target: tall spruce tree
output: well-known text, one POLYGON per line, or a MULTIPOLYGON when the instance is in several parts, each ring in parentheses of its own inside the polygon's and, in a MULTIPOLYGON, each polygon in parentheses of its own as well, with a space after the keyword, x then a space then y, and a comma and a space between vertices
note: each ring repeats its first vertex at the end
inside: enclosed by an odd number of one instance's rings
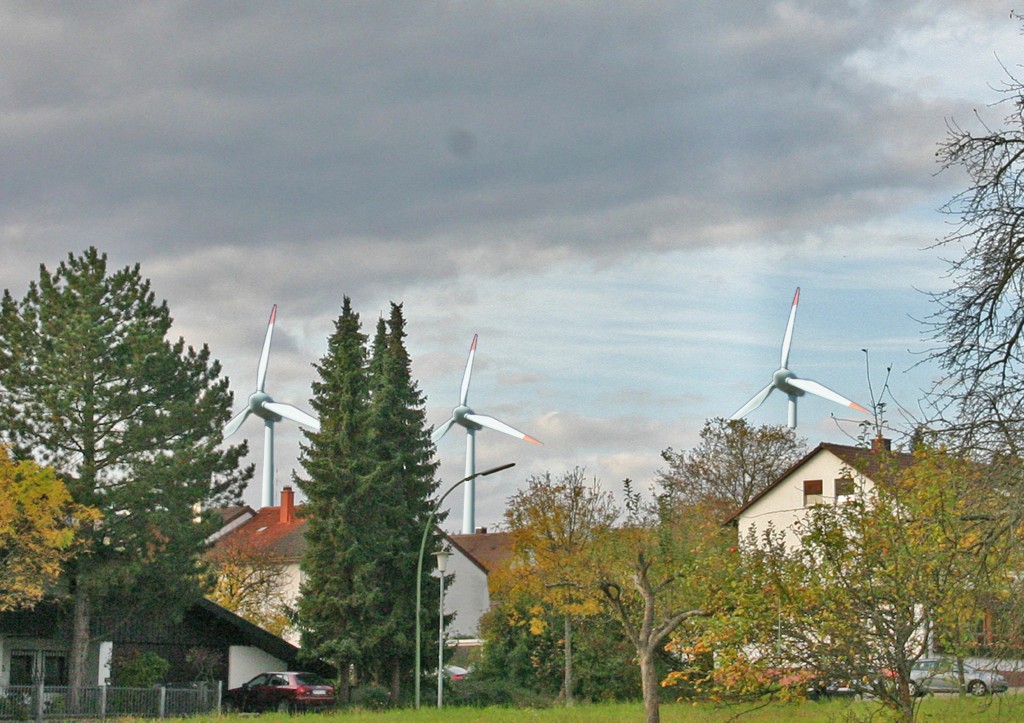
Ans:
MULTIPOLYGON (((397 699, 402 673, 411 670, 415 640, 415 570, 420 538, 431 507, 430 497, 436 488, 432 447, 425 425, 424 400, 411 376, 410 360, 404 345, 405 325, 400 306, 393 305, 389 324, 380 319, 369 356, 359 319, 346 296, 325 356, 316 367, 319 375, 311 404, 320 416, 321 432, 310 434, 301 459, 307 476, 297 481, 307 496, 307 552, 302 564, 306 577, 299 609, 304 651, 337 665, 344 691, 350 664, 355 666, 359 676, 387 683, 397 699)), ((430 596, 436 610, 437 595, 430 596)))
MULTIPOLYGON (((368 483, 375 492, 381 506, 379 520, 384 524, 376 530, 374 545, 378 549, 380 578, 387 581, 388 593, 377 609, 378 623, 373 656, 381 679, 389 679, 392 698, 398 700, 402 675, 411 670, 415 656, 415 614, 416 568, 420 541, 432 507, 431 498, 438 487, 434 476, 437 468, 425 418, 425 400, 412 377, 410 359, 405 346, 405 323, 401 305, 393 303, 387 325, 380 319, 373 344, 371 363, 371 401, 368 428, 372 453, 372 463, 368 483)), ((423 584, 423 604, 427 611, 437 610, 437 595, 432 584, 423 584)), ((429 582, 431 564, 427 562, 419 572, 425 582, 429 582)), ((432 530, 427 549, 437 549, 439 536, 432 530)), ((433 615, 426 614, 421 618, 428 622, 433 615)))
POLYGON ((76 503, 97 509, 103 519, 90 530, 81 530, 83 551, 65 567, 73 600, 73 635, 70 660, 70 681, 75 690, 83 684, 92 613, 113 600, 139 611, 158 602, 162 616, 198 596, 202 570, 198 558, 204 540, 216 527, 213 514, 196 519, 195 506, 237 498, 252 469, 238 470, 245 445, 220 449, 222 426, 229 420, 232 401, 227 382, 206 346, 198 350, 167 339, 172 321, 165 301, 158 304, 138 265, 108 273, 106 255, 91 247, 79 257, 71 255, 52 273, 41 265, 39 283, 33 282, 20 302, 6 289, 0 306, 0 433, 18 456, 52 466, 64 479, 76 503))
POLYGON ((361 522, 372 512, 372 495, 365 485, 368 452, 366 423, 369 403, 369 384, 366 366, 366 335, 362 333, 359 315, 352 310, 350 299, 346 297, 325 355, 315 367, 320 378, 314 382, 311 404, 321 420, 320 432, 308 434, 310 442, 302 447, 301 461, 307 476, 296 480, 309 500, 305 506, 307 551, 301 565, 306 576, 298 609, 304 653, 332 662, 339 672, 339 683, 345 687, 349 665, 360 667, 364 659, 364 610, 372 606, 379 586, 372 565, 372 552, 363 543, 361 522))

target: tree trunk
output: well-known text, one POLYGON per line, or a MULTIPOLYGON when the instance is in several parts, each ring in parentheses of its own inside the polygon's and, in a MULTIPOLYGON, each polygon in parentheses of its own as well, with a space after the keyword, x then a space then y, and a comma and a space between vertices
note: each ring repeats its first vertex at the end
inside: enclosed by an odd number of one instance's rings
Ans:
POLYGON ((572 630, 571 617, 567 612, 564 617, 564 677, 563 684, 565 699, 565 705, 571 708, 574 704, 573 689, 574 685, 573 676, 572 653, 572 630))
POLYGON ((77 585, 74 594, 71 649, 70 650, 69 681, 70 686, 69 705, 72 711, 77 711, 80 691, 86 682, 85 678, 90 638, 89 632, 91 611, 91 601, 88 594, 81 585, 77 585))
POLYGON ((660 723, 660 713, 658 693, 659 688, 654 653, 654 649, 646 645, 640 653, 639 661, 641 676, 643 700, 647 723, 660 723))
POLYGON ((341 663, 336 665, 337 676, 336 685, 336 691, 338 702, 347 703, 351 701, 352 665, 349 663, 341 663))
POLYGON ((958 683, 958 692, 962 697, 966 692, 966 680, 964 668, 965 658, 961 655, 957 655, 955 660, 956 664, 958 683))
POLYGON ((898 696, 900 705, 898 711, 901 720, 905 721, 905 723, 913 723, 914 719, 914 711, 915 699, 911 692, 910 680, 899 677, 897 681, 898 696))
POLYGON ((400 693, 400 682, 401 674, 399 661, 397 659, 392 661, 391 668, 390 694, 391 700, 394 704, 398 704, 400 693))

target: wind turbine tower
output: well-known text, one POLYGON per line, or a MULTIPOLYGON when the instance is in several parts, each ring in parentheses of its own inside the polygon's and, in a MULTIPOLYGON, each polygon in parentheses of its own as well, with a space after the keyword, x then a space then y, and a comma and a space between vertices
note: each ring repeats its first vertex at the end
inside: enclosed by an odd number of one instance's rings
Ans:
POLYGON ((780 366, 773 374, 772 381, 729 418, 733 420, 740 419, 760 406, 774 389, 788 395, 788 426, 794 429, 797 425, 797 399, 807 393, 814 395, 861 412, 868 413, 867 409, 819 383, 814 381, 798 378, 788 367, 789 354, 792 340, 795 319, 800 293, 799 286, 794 296, 787 326, 783 341, 780 366))
POLYGON ((258 366, 256 389, 248 398, 247 406, 224 426, 223 435, 225 439, 238 430, 251 413, 264 420, 264 449, 262 479, 261 507, 268 507, 274 505, 274 424, 285 418, 317 432, 320 428, 318 419, 289 404, 275 402, 265 391, 265 383, 269 360, 269 355, 277 308, 275 303, 272 310, 258 366))
MULTIPOLYGON (((459 403, 453 410, 451 417, 433 432, 432 440, 435 444, 440 441, 451 428, 457 424, 466 430, 467 438, 465 475, 469 477, 475 474, 475 433, 485 427, 538 445, 543 443, 490 416, 478 414, 468 407, 468 395, 478 336, 474 334, 462 382, 459 403)), ((475 480, 469 480, 465 484, 462 534, 470 534, 475 532, 475 480)))

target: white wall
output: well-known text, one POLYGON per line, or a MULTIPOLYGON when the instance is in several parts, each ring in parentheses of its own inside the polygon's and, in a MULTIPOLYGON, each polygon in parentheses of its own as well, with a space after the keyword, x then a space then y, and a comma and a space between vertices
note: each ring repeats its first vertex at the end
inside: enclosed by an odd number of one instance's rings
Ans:
POLYGON ((283 571, 282 590, 282 594, 286 603, 292 607, 297 606, 298 599, 300 594, 302 575, 298 561, 286 564, 283 571))
POLYGON ((230 646, 228 664, 228 688, 236 688, 261 673, 269 671, 287 671, 287 663, 257 648, 249 646, 230 646))
POLYGON ((821 450, 816 455, 799 467, 744 511, 738 519, 739 540, 744 541, 751 530, 760 535, 770 524, 778 531, 784 531, 787 546, 791 549, 799 548, 800 540, 793 530, 793 525, 807 514, 804 505, 804 481, 822 480, 823 503, 834 504, 836 480, 845 477, 854 479, 858 492, 868 492, 874 487, 872 482, 849 468, 843 460, 827 450, 821 450))
POLYGON ((111 677, 112 671, 113 643, 110 641, 103 641, 99 643, 98 656, 98 685, 106 685, 111 677))
POLYGON ((447 564, 447 572, 456 574, 454 581, 447 586, 445 592, 445 614, 455 613, 455 617, 446 632, 448 638, 465 637, 477 638, 479 631, 479 622, 482 615, 490 609, 487 574, 455 547, 447 564))

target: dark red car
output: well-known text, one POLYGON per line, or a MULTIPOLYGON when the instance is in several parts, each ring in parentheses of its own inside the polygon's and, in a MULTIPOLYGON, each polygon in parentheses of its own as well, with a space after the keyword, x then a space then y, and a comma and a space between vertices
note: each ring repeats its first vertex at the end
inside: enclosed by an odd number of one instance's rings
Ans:
POLYGON ((273 710, 284 712, 326 708, 335 705, 335 692, 333 686, 323 678, 315 673, 301 672, 268 672, 258 675, 238 688, 230 689, 224 694, 223 707, 227 710, 254 712, 273 710))

